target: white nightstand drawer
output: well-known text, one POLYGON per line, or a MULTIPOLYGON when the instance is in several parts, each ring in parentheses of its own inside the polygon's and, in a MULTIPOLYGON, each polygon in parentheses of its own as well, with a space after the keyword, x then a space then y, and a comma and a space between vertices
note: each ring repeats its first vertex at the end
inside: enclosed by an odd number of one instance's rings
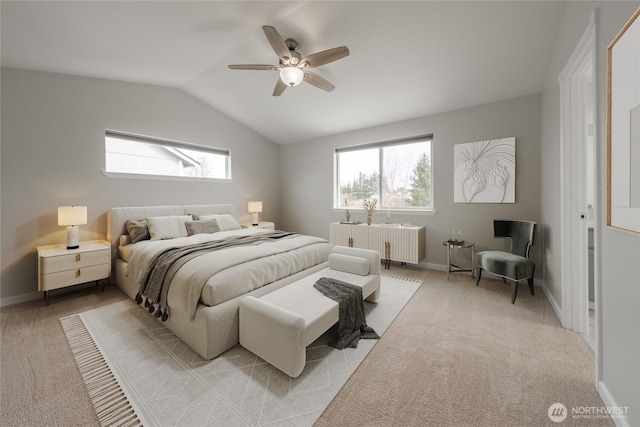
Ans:
POLYGON ((74 270, 102 264, 109 264, 109 258, 110 254, 108 249, 85 252, 78 252, 55 256, 41 258, 41 274, 49 274, 58 272, 62 272, 66 270, 74 270))
POLYGON ((110 265, 108 264, 103 264, 68 270, 47 274, 42 274, 40 282, 41 291, 51 290, 73 285, 88 282, 102 279, 109 276, 110 272, 110 265))

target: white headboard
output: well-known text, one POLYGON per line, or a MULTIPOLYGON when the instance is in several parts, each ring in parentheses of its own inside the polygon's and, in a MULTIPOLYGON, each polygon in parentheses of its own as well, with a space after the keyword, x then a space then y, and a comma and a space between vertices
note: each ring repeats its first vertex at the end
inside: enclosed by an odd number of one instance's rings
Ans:
POLYGON ((110 242, 112 246, 112 258, 118 255, 118 247, 120 239, 120 235, 127 234, 125 223, 128 220, 139 220, 154 216, 166 216, 196 214, 218 214, 227 213, 232 214, 232 205, 228 204, 217 204, 213 205, 196 205, 174 206, 127 207, 120 207, 108 209, 107 238, 110 242))

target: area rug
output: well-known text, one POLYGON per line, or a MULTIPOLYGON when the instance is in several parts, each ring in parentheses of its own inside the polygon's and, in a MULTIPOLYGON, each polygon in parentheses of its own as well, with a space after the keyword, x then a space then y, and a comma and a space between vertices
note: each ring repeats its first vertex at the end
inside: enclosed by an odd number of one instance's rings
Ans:
MULTIPOLYGON (((102 425, 187 426, 311 426, 378 341, 361 339, 357 348, 338 350, 327 345, 336 332, 331 329, 307 348, 307 362, 303 373, 297 378, 291 378, 239 345, 210 361, 204 360, 136 303, 128 300, 60 319, 62 325, 99 419, 102 425)), ((423 282, 382 275, 380 303, 365 303, 367 322, 381 337, 423 282)))

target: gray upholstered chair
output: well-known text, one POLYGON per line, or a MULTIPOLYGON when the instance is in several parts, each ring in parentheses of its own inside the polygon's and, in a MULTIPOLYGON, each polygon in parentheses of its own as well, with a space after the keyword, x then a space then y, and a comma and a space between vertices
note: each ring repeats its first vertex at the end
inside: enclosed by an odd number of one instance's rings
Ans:
POLYGON ((531 295, 534 295, 533 280, 535 265, 529 258, 535 235, 537 222, 527 221, 504 220, 493 220, 494 238, 507 238, 511 240, 511 248, 509 252, 501 251, 481 251, 476 254, 476 264, 478 271, 476 285, 478 286, 483 269, 503 278, 504 283, 507 279, 511 282, 512 298, 512 303, 515 303, 518 289, 518 282, 527 279, 531 295))

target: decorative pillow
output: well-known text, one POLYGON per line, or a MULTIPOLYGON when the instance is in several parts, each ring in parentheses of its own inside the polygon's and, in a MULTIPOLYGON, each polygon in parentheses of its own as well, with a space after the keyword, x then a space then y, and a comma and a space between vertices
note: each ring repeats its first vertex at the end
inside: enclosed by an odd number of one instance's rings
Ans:
POLYGON ((328 264, 331 269, 364 276, 369 275, 369 261, 364 258, 348 255, 333 253, 331 253, 328 258, 328 264))
POLYGON ((191 215, 185 215, 183 216, 173 216, 151 217, 147 217, 146 219, 150 235, 152 240, 159 240, 170 239, 180 237, 187 237, 187 232, 185 223, 192 220, 191 215))
POLYGON ((129 235, 131 243, 135 243, 142 240, 148 240, 151 238, 147 224, 146 220, 128 220, 125 222, 125 226, 129 235))
POLYGON ((217 219, 210 219, 208 220, 189 221, 185 222, 186 229, 189 236, 197 234, 210 234, 215 233, 221 231, 217 219))
POLYGON ((198 215, 198 220, 205 220, 216 219, 219 225, 221 231, 236 230, 242 229, 239 224, 231 214, 211 214, 209 215, 198 215))

